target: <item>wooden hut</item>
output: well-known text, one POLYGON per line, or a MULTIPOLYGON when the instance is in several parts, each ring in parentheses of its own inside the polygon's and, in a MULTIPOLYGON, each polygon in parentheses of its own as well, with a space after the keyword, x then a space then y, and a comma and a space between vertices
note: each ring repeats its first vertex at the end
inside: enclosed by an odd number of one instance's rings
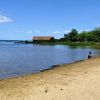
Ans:
POLYGON ((54 41, 54 37, 50 36, 33 36, 33 39, 32 37, 33 42, 45 42, 48 41, 46 42, 53 41, 54 41))

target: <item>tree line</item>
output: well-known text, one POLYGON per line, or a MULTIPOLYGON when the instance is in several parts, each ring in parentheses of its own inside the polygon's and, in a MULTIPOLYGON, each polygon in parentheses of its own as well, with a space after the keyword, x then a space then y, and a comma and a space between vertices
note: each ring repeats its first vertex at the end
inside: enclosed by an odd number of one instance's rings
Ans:
POLYGON ((75 29, 72 29, 71 32, 67 33, 69 34, 64 34, 64 36, 58 40, 62 42, 65 41, 78 42, 91 42, 89 41, 96 42, 100 42, 100 27, 98 27, 90 31, 85 31, 79 32, 75 29))

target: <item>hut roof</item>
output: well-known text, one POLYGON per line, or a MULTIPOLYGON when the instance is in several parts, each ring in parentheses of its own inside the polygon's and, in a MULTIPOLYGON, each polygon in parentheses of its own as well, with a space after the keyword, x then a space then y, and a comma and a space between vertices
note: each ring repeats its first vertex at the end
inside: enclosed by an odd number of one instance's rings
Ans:
POLYGON ((34 35, 33 40, 49 40, 53 38, 52 36, 35 36, 34 35))

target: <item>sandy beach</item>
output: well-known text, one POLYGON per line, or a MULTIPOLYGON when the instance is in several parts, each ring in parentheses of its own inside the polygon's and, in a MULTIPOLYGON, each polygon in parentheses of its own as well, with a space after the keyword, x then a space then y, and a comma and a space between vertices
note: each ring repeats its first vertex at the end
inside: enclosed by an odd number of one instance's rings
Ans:
POLYGON ((53 69, 45 71, 35 74, 24 76, 21 77, 8 79, 0 80, 0 100, 100 100, 100 62, 100 58, 93 58, 88 60, 76 62, 72 64, 68 64, 60 65, 57 67, 56 67, 53 69))

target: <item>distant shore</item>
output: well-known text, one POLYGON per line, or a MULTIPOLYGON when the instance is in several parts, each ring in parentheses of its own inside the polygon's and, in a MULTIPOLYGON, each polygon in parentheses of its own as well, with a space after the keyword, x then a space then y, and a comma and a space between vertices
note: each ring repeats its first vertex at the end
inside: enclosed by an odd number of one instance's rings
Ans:
POLYGON ((0 80, 0 100, 100 100, 100 95, 99 97, 100 89, 100 57, 95 57, 97 58, 93 58, 86 60, 77 62, 70 64, 65 64, 57 66, 55 67, 54 65, 53 69, 52 69, 35 74, 33 74, 25 76, 15 78, 0 80))
POLYGON ((100 50, 100 43, 98 42, 77 42, 65 41, 66 42, 62 41, 64 42, 58 42, 60 41, 56 42, 58 41, 52 42, 39 42, 25 41, 20 41, 15 43, 20 43, 24 44, 22 43, 27 44, 33 44, 46 45, 62 45, 75 46, 89 46, 95 48, 99 48, 100 50))

